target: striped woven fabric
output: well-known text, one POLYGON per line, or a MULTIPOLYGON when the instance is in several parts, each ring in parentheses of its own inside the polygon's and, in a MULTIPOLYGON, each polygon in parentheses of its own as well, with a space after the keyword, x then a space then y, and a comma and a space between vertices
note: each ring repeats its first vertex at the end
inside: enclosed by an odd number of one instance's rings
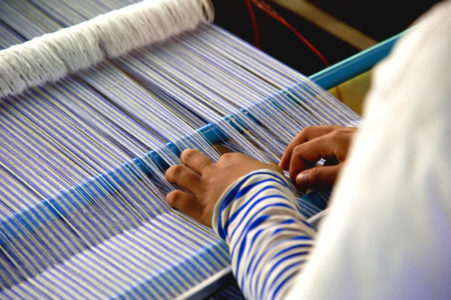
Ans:
MULTIPOLYGON (((215 160, 225 151, 239 151, 266 162, 277 162, 287 144, 298 131, 307 125, 330 124, 350 125, 359 122, 359 117, 304 76, 275 60, 215 25, 202 23, 197 29, 170 38, 164 42, 147 46, 115 59, 108 59, 90 68, 66 77, 56 82, 30 88, 19 94, 0 98, 0 297, 30 299, 171 298, 182 297, 241 297, 234 287, 213 293, 229 282, 223 279, 230 275, 229 253, 223 241, 212 231, 167 206, 163 196, 174 188, 164 180, 164 169, 180 162, 178 155, 185 148, 198 148, 215 160), (214 128, 211 132, 201 132, 198 128, 214 128)), ((0 1, 0 48, 6 48, 60 28, 70 26, 132 3, 120 0, 105 2, 90 0, 76 1, 28 0, 0 1)), ((299 208, 307 215, 313 215, 325 206, 327 195, 309 194, 299 199, 299 208)))

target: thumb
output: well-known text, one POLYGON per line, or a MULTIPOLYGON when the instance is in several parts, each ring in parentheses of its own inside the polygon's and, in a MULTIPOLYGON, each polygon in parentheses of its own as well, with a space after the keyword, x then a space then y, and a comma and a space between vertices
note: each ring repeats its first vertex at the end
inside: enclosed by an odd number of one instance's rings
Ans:
POLYGON ((340 165, 326 166, 320 166, 305 170, 299 173, 296 177, 296 184, 300 190, 305 191, 309 189, 320 190, 330 190, 333 186, 336 180, 341 166, 340 165))

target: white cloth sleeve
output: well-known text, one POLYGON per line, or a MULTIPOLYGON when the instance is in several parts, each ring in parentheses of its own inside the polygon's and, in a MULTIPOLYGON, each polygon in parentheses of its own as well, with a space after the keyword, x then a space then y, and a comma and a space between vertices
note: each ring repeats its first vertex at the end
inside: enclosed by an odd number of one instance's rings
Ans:
POLYGON ((449 299, 451 295, 451 64, 451 2, 447 1, 440 4, 425 16, 396 46, 392 53, 376 70, 372 89, 366 101, 365 118, 348 157, 348 162, 341 175, 332 198, 330 213, 319 229, 315 248, 287 298, 298 299, 449 299))

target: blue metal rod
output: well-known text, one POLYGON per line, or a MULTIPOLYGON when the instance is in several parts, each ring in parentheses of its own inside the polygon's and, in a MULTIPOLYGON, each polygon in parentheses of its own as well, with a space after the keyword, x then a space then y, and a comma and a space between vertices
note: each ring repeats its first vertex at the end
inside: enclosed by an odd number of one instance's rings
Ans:
POLYGON ((370 69, 390 53, 391 50, 398 39, 405 34, 405 31, 356 54, 340 62, 322 70, 310 76, 309 78, 320 86, 327 90, 336 86, 370 69))

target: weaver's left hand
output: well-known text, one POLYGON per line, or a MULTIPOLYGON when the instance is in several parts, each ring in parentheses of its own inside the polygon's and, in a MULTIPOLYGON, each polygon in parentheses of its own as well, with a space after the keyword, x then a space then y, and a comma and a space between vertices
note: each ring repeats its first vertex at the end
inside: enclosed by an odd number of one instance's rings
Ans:
POLYGON ((242 176, 252 171, 260 169, 272 169, 282 173, 282 169, 276 165, 263 163, 253 159, 241 153, 228 153, 221 156, 217 163, 212 162, 209 158, 197 150, 192 149, 188 149, 183 151, 180 158, 183 163, 169 168, 166 172, 165 177, 168 182, 177 184, 188 191, 176 190, 167 194, 166 199, 170 206, 188 215, 207 226, 211 227, 212 216, 215 205, 219 198, 229 185, 242 176))

